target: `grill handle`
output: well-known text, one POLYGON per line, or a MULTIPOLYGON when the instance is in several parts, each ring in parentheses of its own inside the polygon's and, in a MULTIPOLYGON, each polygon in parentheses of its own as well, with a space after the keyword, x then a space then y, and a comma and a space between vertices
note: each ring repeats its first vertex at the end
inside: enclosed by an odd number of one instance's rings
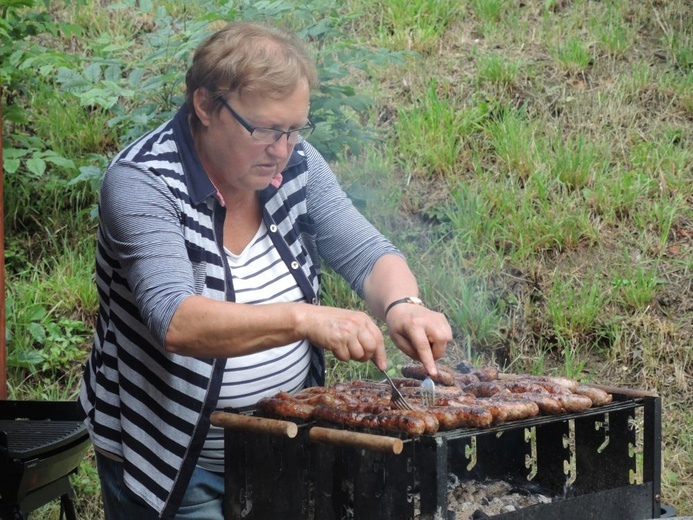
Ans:
POLYGON ((212 425, 224 428, 235 429, 278 436, 285 436, 289 438, 293 438, 297 436, 298 429, 297 425, 292 422, 278 420, 218 411, 211 413, 210 420, 212 425))
POLYGON ((342 447, 352 447, 365 449, 373 451, 378 451, 397 455, 401 453, 403 449, 403 441, 399 438, 342 430, 333 429, 321 427, 312 427, 309 432, 309 437, 311 441, 319 443, 329 444, 342 447))

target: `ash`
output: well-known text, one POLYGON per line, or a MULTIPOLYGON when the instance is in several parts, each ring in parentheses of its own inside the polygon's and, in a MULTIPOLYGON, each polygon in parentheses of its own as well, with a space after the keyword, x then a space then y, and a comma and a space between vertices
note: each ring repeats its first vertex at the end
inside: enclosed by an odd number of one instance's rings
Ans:
POLYGON ((501 514, 510 513, 532 505, 551 503, 552 499, 544 495, 526 490, 501 480, 488 480, 484 481, 470 480, 461 481, 456 475, 450 474, 448 485, 448 520, 477 520, 501 514))

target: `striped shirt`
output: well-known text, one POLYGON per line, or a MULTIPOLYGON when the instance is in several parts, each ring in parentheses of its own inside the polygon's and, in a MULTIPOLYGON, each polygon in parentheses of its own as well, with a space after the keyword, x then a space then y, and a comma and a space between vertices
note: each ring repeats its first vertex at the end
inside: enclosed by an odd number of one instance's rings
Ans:
MULTIPOLYGON (((252 354, 227 359, 217 409, 233 408, 240 409, 254 406, 260 398, 273 395, 280 391, 294 393, 304 387, 310 364, 310 346, 305 339, 291 344, 252 354)), ((261 223, 255 236, 247 247, 237 256, 226 250, 237 302, 257 305, 281 302, 304 302, 305 298, 271 242, 265 224, 261 223)), ((197 465, 210 471, 223 472, 224 459, 223 428, 211 426, 197 465)))
MULTIPOLYGON (((165 351, 164 342, 171 319, 182 301, 193 294, 221 301, 236 301, 236 294, 223 244, 224 204, 200 163, 188 125, 188 106, 184 106, 171 120, 137 140, 114 158, 104 176, 100 192, 96 261, 96 281, 99 299, 94 345, 85 368, 80 397, 94 447, 123 458, 124 484, 167 519, 175 515, 204 444, 223 381, 226 360, 178 355, 165 351)), ((262 217, 274 247, 308 303, 319 304, 321 261, 343 277, 361 297, 365 279, 380 256, 400 253, 362 217, 339 186, 335 176, 321 155, 307 142, 295 146, 279 187, 270 186, 258 193, 263 209, 262 217)), ((311 362, 305 385, 324 384, 324 352, 311 345, 311 362)))

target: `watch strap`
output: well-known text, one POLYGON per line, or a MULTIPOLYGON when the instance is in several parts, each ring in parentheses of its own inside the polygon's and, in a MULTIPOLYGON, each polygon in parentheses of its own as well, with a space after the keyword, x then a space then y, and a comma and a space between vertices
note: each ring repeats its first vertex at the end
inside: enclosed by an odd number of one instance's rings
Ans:
POLYGON ((385 311, 385 318, 389 312, 394 306, 405 303, 413 304, 425 307, 425 305, 422 300, 417 297, 408 296, 394 301, 390 303, 387 307, 385 311))

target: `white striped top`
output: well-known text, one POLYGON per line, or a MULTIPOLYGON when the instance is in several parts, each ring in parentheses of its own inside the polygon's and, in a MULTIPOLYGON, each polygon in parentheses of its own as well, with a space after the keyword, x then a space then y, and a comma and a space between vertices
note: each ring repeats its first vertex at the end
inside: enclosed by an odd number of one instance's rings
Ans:
MULTIPOLYGON (((260 398, 273 395, 280 391, 294 393, 303 387, 308 373, 310 362, 310 344, 302 340, 294 343, 249 355, 227 359, 217 405, 217 409, 232 408, 245 408, 254 405, 260 398)), ((272 243, 265 224, 261 223, 257 233, 246 248, 237 256, 225 249, 231 272, 237 303, 262 304, 285 302, 306 302, 305 297, 272 243)), ((222 428, 211 426, 197 465, 210 471, 224 472, 224 433, 222 428)))

